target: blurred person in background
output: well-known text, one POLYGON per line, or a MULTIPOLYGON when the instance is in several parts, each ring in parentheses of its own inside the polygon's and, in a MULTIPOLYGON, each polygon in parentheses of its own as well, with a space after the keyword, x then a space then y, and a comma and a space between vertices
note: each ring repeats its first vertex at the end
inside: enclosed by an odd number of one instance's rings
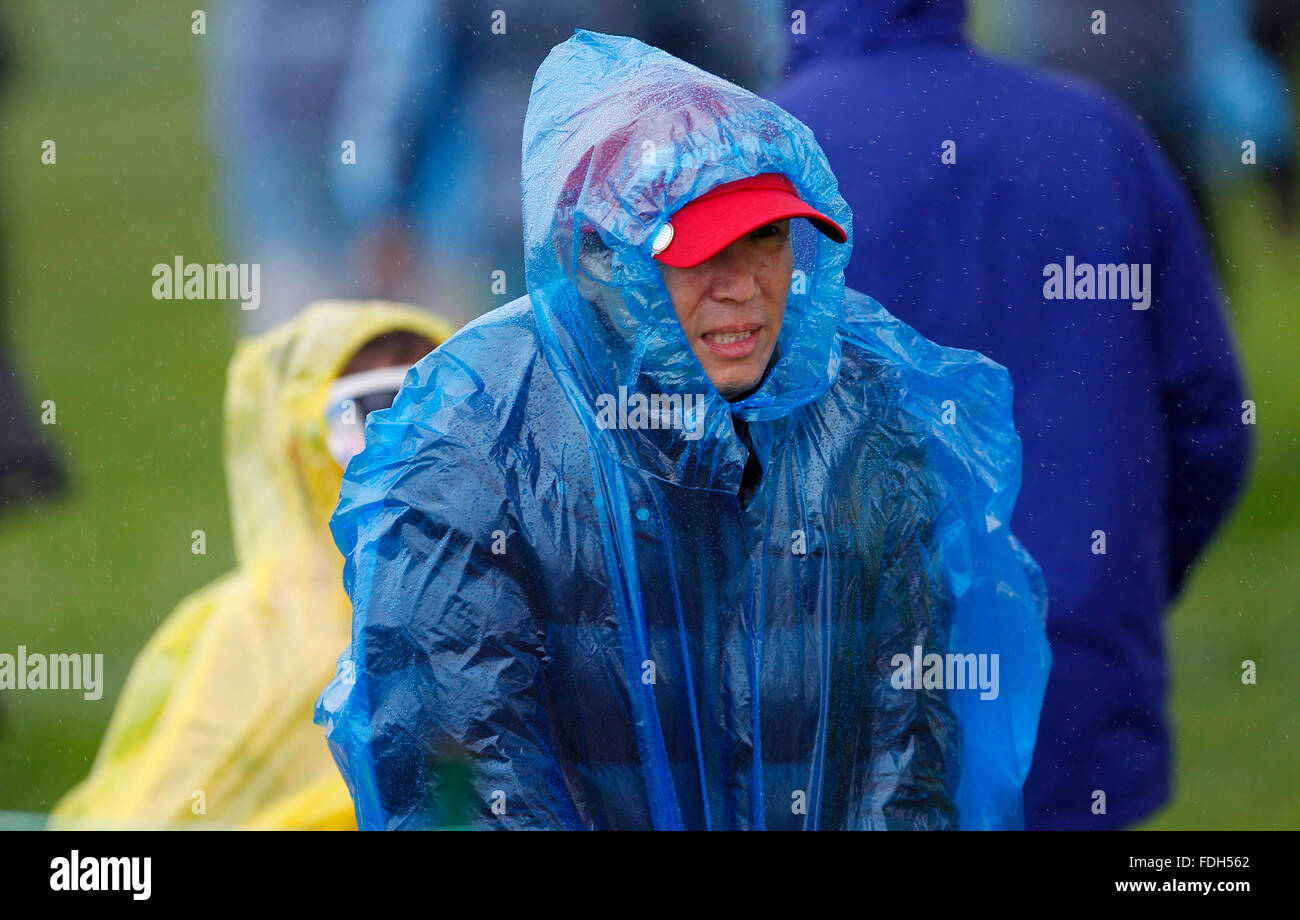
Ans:
POLYGON ((813 129, 840 181, 840 191, 854 212, 855 248, 845 282, 871 295, 938 344, 979 350, 1010 370, 1015 390, 1014 413, 1024 452, 1023 486, 1011 527, 1042 566, 1050 596, 1048 629, 1053 665, 1025 796, 1026 828, 1117 828, 1151 814, 1169 796, 1170 750, 1166 712, 1165 613, 1243 484, 1250 444, 1242 418, 1242 384, 1206 244, 1187 192, 1150 134, 1128 111, 1077 78, 1003 64, 973 49, 963 38, 963 0, 869 0, 848 7, 837 0, 800 0, 806 29, 794 32, 789 78, 772 98, 813 129), (1135 286, 1148 265, 1145 305, 1132 289, 1127 299, 1046 299, 1051 265, 1133 264, 1135 286))
MULTIPOLYGON (((65 472, 33 421, 33 414, 19 381, 18 370, 10 356, 12 323, 9 317, 13 299, 6 294, 0 306, 0 441, 0 513, 19 502, 51 496, 61 491, 65 483, 65 472)), ((0 84, 5 84, 13 65, 13 49, 7 24, 0 20, 0 84)), ((0 280, 4 267, 0 264, 0 280)))
POLYGON ((1099 11, 1095 0, 999 0, 1007 15, 996 23, 1004 28, 1002 50, 1015 60, 1072 71, 1090 78, 1140 114, 1186 182, 1204 214, 1213 196, 1251 176, 1251 170, 1243 168, 1243 142, 1253 141, 1253 163, 1285 191, 1285 219, 1294 220, 1295 108, 1278 62, 1257 41, 1252 27, 1262 28, 1277 43, 1285 29, 1284 13, 1274 8, 1257 11, 1255 0, 1145 0, 1099 11))
MULTIPOLYGON (((0 513, 21 502, 53 496, 61 492, 65 483, 65 473, 33 421, 33 414, 19 382, 17 369, 10 360, 8 347, 0 343, 0 425, 3 429, 0 439, 0 513)), ((5 323, 4 310, 0 308, 0 323, 5 323)))
POLYGON ((217 201, 227 236, 239 261, 260 264, 261 308, 239 312, 244 334, 258 334, 286 322, 312 301, 329 297, 362 298, 381 295, 349 266, 352 239, 329 196, 329 160, 339 155, 340 141, 334 137, 332 118, 364 10, 363 0, 227 0, 208 11, 208 36, 201 46, 206 56, 206 116, 217 169, 217 201))
MULTIPOLYGON (((1293 100, 1298 89, 1297 81, 1300 77, 1300 4, 1292 0, 1258 0, 1255 6, 1253 34, 1260 47, 1273 56, 1284 78, 1289 76, 1290 84, 1289 93, 1293 100)), ((1283 223, 1293 228, 1300 217, 1300 168, 1296 168, 1298 157, 1294 149, 1288 160, 1269 174, 1274 193, 1272 197, 1278 202, 1283 223)), ((1291 109, 1294 124, 1296 107, 1292 102, 1291 109)))
POLYGON ((633 34, 748 87, 769 85, 781 76, 780 0, 668 0, 649 6, 625 0, 553 0, 547 3, 451 0, 228 0, 209 16, 209 78, 210 114, 229 232, 244 260, 263 264, 264 307, 242 315, 251 330, 282 322, 300 304, 320 296, 376 297, 434 303, 447 318, 462 320, 518 296, 523 290, 522 226, 519 211, 519 139, 533 74, 550 47, 580 26, 633 34))
POLYGON ((238 568, 184 600, 159 628, 134 663, 89 776, 54 808, 52 826, 105 825, 355 829, 351 799, 311 714, 318 687, 334 674, 337 651, 348 642, 351 610, 342 586, 343 561, 333 546, 327 526, 348 460, 360 450, 366 413, 390 405, 408 368, 451 334, 453 327, 424 310, 395 304, 326 302, 312 305, 290 323, 241 344, 230 366, 225 409, 225 450, 238 568))

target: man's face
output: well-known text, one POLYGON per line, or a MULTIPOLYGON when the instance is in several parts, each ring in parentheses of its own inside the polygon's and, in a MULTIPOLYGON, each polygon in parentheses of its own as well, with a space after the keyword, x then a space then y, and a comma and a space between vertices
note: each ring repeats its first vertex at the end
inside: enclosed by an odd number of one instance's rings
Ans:
POLYGON ((735 400, 756 388, 762 380, 781 329, 792 278, 793 261, 789 219, 768 224, 739 239, 702 264, 689 268, 677 268, 664 264, 659 265, 677 317, 693 351, 713 385, 726 399, 735 400))

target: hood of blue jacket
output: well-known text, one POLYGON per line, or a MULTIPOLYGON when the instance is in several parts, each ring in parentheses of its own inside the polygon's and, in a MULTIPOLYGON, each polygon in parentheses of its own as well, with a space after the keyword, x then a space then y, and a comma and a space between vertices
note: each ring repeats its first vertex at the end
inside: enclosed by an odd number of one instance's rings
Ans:
POLYGON ((812 59, 857 54, 920 42, 937 41, 953 43, 962 41, 966 6, 965 0, 793 0, 789 5, 791 15, 803 14, 802 22, 793 18, 788 65, 792 70, 812 59))
POLYGON ((594 439, 631 464, 652 468, 669 481, 706 486, 735 481, 745 456, 731 419, 776 421, 824 394, 838 373, 844 299, 843 270, 852 246, 832 243, 803 220, 791 222, 796 269, 774 364, 759 389, 742 401, 728 402, 711 385, 681 329, 649 243, 683 205, 720 184, 770 171, 788 176, 803 199, 851 231, 851 216, 819 144, 803 124, 772 103, 635 39, 580 30, 553 50, 536 73, 524 129, 522 175, 527 283, 546 357, 594 439), (597 398, 618 394, 620 386, 630 393, 697 396, 697 410, 680 428, 640 430, 606 438, 593 427, 597 398))

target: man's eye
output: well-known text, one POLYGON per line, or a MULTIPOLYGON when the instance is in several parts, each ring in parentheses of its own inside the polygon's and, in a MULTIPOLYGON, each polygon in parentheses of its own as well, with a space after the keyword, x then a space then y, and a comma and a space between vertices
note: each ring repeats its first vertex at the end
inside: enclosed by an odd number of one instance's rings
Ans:
POLYGON ((780 236, 782 233, 781 225, 777 223, 771 223, 755 230, 750 234, 751 238, 758 239, 762 238, 780 236))

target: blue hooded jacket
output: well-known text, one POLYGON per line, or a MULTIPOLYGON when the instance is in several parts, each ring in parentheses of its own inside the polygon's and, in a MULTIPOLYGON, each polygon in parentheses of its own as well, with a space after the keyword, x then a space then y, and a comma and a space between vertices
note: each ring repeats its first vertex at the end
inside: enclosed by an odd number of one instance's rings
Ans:
POLYGON ((976 353, 936 348, 864 296, 844 290, 841 270, 850 253, 801 220, 792 222, 795 271, 775 362, 754 394, 730 404, 710 384, 679 326, 649 243, 677 209, 709 188, 752 174, 784 172, 805 200, 847 228, 849 214, 812 133, 773 104, 636 40, 580 30, 553 50, 537 72, 525 125, 522 177, 528 295, 477 320, 412 369, 392 409, 370 415, 364 452, 350 463, 332 526, 354 607, 353 639, 316 711, 354 797, 360 828, 425 828, 461 821, 477 828, 1015 828, 1048 666, 1041 573, 1008 530, 1020 469, 1006 371, 976 353), (469 764, 463 816, 454 809, 456 761, 469 764))
POLYGON ((980 350, 1009 369, 1016 388, 1015 425, 1025 439, 1024 486, 1012 527, 1042 566, 1050 594, 1049 638, 1054 659, 1034 764, 1025 788, 1026 822, 1030 828, 1111 828, 1152 812, 1168 795, 1169 751, 1165 712, 1163 614, 1242 483, 1248 450, 1241 385, 1206 248, 1187 195, 1148 133, 1127 112, 1076 78, 1008 66, 976 52, 963 40, 961 0, 800 0, 804 32, 794 35, 789 78, 773 99, 812 128, 824 148, 855 218, 855 253, 845 277, 936 343, 980 350), (1146 310, 1123 300, 1045 299, 1048 265, 1075 264, 1150 264, 1146 310))

